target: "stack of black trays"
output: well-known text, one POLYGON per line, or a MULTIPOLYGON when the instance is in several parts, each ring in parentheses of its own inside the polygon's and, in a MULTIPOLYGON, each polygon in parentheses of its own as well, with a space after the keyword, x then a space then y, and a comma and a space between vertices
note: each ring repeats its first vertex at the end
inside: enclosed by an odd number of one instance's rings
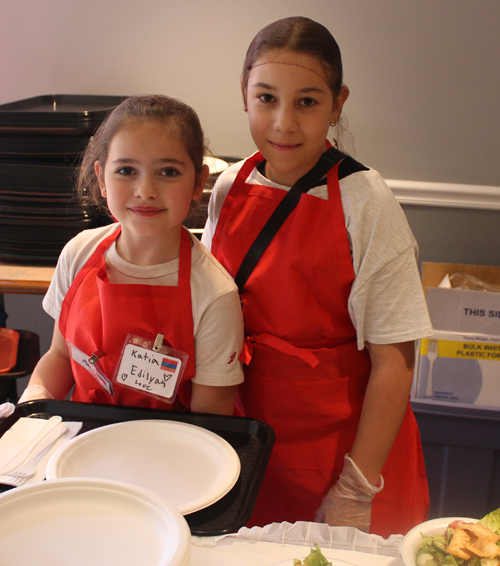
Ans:
POLYGON ((54 265, 65 243, 82 230, 108 224, 110 219, 79 203, 74 189, 76 176, 82 152, 108 113, 127 97, 121 96, 74 95, 45 95, 0 105, 0 261, 7 263, 18 263, 34 265, 54 265))

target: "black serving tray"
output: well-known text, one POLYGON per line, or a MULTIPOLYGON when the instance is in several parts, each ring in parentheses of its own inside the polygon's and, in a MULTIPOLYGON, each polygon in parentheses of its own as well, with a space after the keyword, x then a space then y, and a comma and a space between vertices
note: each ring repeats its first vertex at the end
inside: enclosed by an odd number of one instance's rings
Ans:
POLYGON ((22 191, 12 190, 5 190, 0 186, 0 200, 5 201, 1 204, 7 207, 9 202, 19 203, 19 206, 30 205, 34 203, 39 203, 48 205, 69 203, 71 205, 76 205, 78 202, 77 197, 74 193, 52 192, 53 193, 47 191, 42 193, 36 190, 31 190, 31 188, 22 191))
POLYGON ((14 253, 0 248, 0 262, 7 264, 9 264, 38 267, 55 267, 59 258, 60 252, 45 252, 39 253, 36 249, 33 253, 15 251, 14 253))
POLYGON ((86 209, 78 203, 67 202, 59 203, 45 203, 44 207, 42 203, 36 203, 19 200, 18 202, 5 200, 0 197, 0 215, 4 218, 26 218, 30 217, 40 218, 45 217, 57 219, 74 219, 78 220, 85 216, 86 209))
POLYGON ((29 165, 34 164, 38 165, 61 166, 78 166, 81 164, 82 154, 46 154, 42 155, 34 154, 21 155, 17 154, 10 154, 5 155, 0 152, 0 165, 7 164, 29 165))
POLYGON ((84 229, 89 229, 105 225, 110 223, 111 219, 103 216, 91 215, 91 210, 89 213, 82 216, 76 220, 70 220, 67 218, 48 218, 42 217, 10 218, 0 213, 0 241, 33 242, 55 243, 62 244, 66 243, 84 229))
POLYGON ((76 170, 74 166, 65 164, 48 164, 44 162, 22 162, 16 161, 8 162, 2 161, 0 164, 0 180, 3 184, 24 186, 26 183, 33 184, 37 184, 50 182, 52 184, 66 184, 70 182, 72 187, 76 174, 76 170))
MULTIPOLYGON (((50 400, 40 400, 17 405, 15 412, 0 425, 0 437, 21 417, 47 418, 53 415, 59 415, 66 421, 83 422, 81 433, 103 426, 119 422, 136 420, 157 419, 177 421, 192 424, 214 432, 230 443, 236 451, 241 461, 241 474, 235 486, 221 499, 207 508, 185 516, 192 534, 198 536, 217 536, 233 532, 244 526, 251 516, 275 439, 275 434, 272 428, 262 421, 241 417, 230 417, 197 413, 168 411, 163 410, 50 400)), ((0 485, 0 492, 10 490, 12 486, 0 485)))
MULTIPOLYGON (((61 251, 61 245, 47 244, 42 242, 26 243, 4 242, 0 241, 0 257, 5 254, 18 257, 21 255, 30 257, 45 257, 56 258, 56 263, 61 251)), ((2 375, 0 372, 0 380, 2 375)))
POLYGON ((54 128, 62 128, 64 133, 69 134, 73 133, 80 134, 97 129, 106 116, 111 111, 127 97, 124 96, 51 94, 34 97, 0 105, 0 132, 11 134, 22 133, 42 134, 59 133, 62 131, 50 132, 54 128))
POLYGON ((12 198, 5 198, 0 192, 0 214, 9 216, 22 215, 39 217, 48 216, 54 218, 63 218, 75 216, 80 219, 87 212, 86 208, 79 203, 76 199, 66 199, 61 202, 55 201, 38 202, 27 199, 21 199, 15 200, 12 198))
POLYGON ((53 157, 58 156, 69 156, 80 155, 86 148, 91 137, 87 135, 70 136, 64 135, 59 136, 47 135, 5 135, 0 132, 0 155, 5 157, 12 156, 31 159, 33 156, 41 158, 45 156, 53 157))

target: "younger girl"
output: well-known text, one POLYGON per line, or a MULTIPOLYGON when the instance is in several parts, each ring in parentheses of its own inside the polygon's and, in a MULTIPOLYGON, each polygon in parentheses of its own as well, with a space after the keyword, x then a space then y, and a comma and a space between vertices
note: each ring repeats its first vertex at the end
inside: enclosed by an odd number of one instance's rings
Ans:
POLYGON ((208 175, 208 167, 203 164, 205 149, 203 133, 196 113, 187 105, 165 96, 136 96, 127 99, 112 112, 96 134, 85 152, 79 179, 79 194, 100 206, 106 206, 116 222, 107 226, 82 232, 69 242, 62 251, 53 280, 43 302, 44 309, 56 320, 51 347, 38 363, 20 402, 36 398, 64 399, 74 385, 72 400, 170 409, 232 414, 238 384, 244 379, 238 358, 243 341, 243 327, 238 293, 233 281, 201 244, 180 225, 194 202, 199 200, 208 175), (115 382, 111 391, 106 387, 117 369, 124 347, 129 343, 146 347, 145 359, 152 359, 153 345, 158 339, 160 348, 168 346, 182 353, 174 364, 189 356, 174 404, 167 403, 164 397, 153 396, 115 382))
POLYGON ((218 179, 209 207, 209 218, 202 240, 235 279, 241 291, 246 339, 244 350, 245 379, 240 396, 244 414, 270 423, 278 437, 251 522, 260 525, 282 521, 315 520, 335 525, 350 525, 385 536, 404 532, 427 517, 428 492, 418 429, 408 401, 414 365, 414 339, 432 334, 416 261, 417 246, 402 211, 380 175, 337 150, 326 141, 329 128, 337 124, 349 92, 342 80, 342 63, 338 45, 325 27, 306 18, 294 17, 274 22, 259 32, 248 49, 241 81, 244 103, 257 153, 228 169, 218 179))

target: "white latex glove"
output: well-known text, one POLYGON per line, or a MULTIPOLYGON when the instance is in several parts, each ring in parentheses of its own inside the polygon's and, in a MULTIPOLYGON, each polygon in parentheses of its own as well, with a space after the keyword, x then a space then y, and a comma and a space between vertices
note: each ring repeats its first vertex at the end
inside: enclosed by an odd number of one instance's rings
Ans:
POLYGON ((327 493, 316 513, 316 522, 325 523, 331 526, 352 526, 368 533, 371 523, 371 517, 372 501, 375 495, 383 489, 385 483, 380 475, 380 487, 372 486, 366 479, 361 471, 347 454, 344 459, 344 467, 337 481, 327 493))
POLYGON ((14 411, 15 409, 15 405, 11 403, 7 402, 7 403, 0 404, 0 418, 6 418, 11 415, 14 411))
POLYGON ((22 394, 18 402, 21 403, 33 400, 44 399, 55 399, 52 395, 47 389, 40 385, 28 385, 22 394))
MULTIPOLYGON (((50 392, 42 386, 38 385, 29 385, 24 391, 20 398, 18 402, 20 403, 38 399, 55 399, 50 392)), ((7 402, 7 403, 0 404, 0 418, 6 418, 12 414, 15 409, 15 405, 7 402)))

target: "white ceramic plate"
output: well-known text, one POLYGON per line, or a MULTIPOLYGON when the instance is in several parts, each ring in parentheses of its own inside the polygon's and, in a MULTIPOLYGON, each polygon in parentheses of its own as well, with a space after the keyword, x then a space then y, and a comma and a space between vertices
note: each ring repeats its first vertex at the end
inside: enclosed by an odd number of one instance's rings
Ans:
POLYGON ((203 163, 209 166, 209 170, 211 175, 220 173, 228 167, 228 163, 225 161, 214 157, 206 156, 203 163))
MULTIPOLYGON (((332 562, 332 566, 355 566, 353 563, 333 558, 333 551, 326 549, 321 549, 322 553, 328 561, 332 562)), ((282 561, 276 563, 271 566, 293 566, 293 560, 297 558, 303 561, 305 557, 310 553, 306 551, 303 556, 296 552, 296 555, 292 558, 282 561)))
POLYGON ((114 563, 123 566, 188 566, 190 554, 190 531, 185 519, 174 507, 151 492, 123 483, 98 480, 65 479, 31 484, 3 493, 0 497, 0 565, 25 566, 30 563, 39 566, 109 566, 114 563))
POLYGON ((57 450, 51 458, 47 467, 47 479, 71 477, 89 477, 122 481, 153 491, 171 503, 184 515, 204 508, 219 500, 235 485, 240 473, 240 461, 238 455, 229 443, 211 431, 189 424, 165 420, 140 420, 119 423, 98 428, 78 436, 57 450))
POLYGON ((448 525, 455 520, 459 520, 469 522, 477 522, 478 519, 459 517, 450 517, 448 518, 439 518, 430 520, 420 524, 411 529, 404 537, 402 543, 401 552, 403 560, 406 566, 416 566, 416 554, 422 543, 422 534, 427 535, 444 534, 448 525))

